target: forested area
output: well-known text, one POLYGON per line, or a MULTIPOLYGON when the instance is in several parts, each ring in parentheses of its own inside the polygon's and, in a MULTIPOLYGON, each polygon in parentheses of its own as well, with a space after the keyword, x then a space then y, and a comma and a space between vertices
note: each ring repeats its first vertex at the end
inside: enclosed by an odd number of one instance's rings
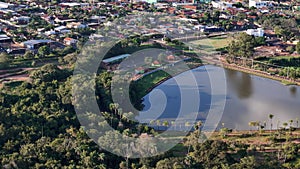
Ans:
MULTIPOLYGON (((203 144, 198 141, 200 133, 199 126, 195 126, 196 130, 187 137, 183 146, 178 146, 162 155, 150 158, 130 159, 126 164, 126 159, 117 156, 103 150, 87 136, 78 121, 72 105, 71 90, 71 71, 67 69, 60 69, 54 65, 48 64, 31 73, 32 83, 24 82, 17 84, 8 84, 1 89, 0 102, 0 106, 1 110, 0 115, 0 165, 5 168, 171 168, 259 168, 282 168, 282 166, 275 157, 276 154, 266 154, 253 151, 248 151, 248 146, 237 143, 227 143, 223 141, 207 141, 203 144)), ((138 125, 125 119, 120 119, 116 105, 112 104, 109 95, 108 89, 110 86, 111 74, 105 71, 100 71, 97 77, 97 94, 99 94, 99 103, 104 115, 113 127, 117 129, 121 132, 127 132, 127 134, 142 133, 157 134, 154 130, 145 126, 138 125)), ((298 146, 294 145, 285 149, 288 156, 287 161, 291 161, 295 160, 297 156, 298 146)))

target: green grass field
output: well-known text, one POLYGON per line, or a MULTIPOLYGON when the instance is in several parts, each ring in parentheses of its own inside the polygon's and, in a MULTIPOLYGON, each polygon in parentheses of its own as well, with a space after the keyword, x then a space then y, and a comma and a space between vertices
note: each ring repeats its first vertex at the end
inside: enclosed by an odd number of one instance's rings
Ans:
POLYGON ((220 36, 216 37, 209 38, 193 41, 189 42, 195 45, 199 45, 197 46, 200 47, 200 50, 203 50, 207 52, 213 52, 217 49, 223 48, 228 46, 229 42, 230 42, 231 38, 226 36, 220 36))
POLYGON ((149 91, 148 90, 155 86, 161 81, 169 77, 170 75, 167 73, 161 70, 158 71, 153 73, 145 76, 138 81, 139 85, 139 91, 140 91, 138 95, 140 95, 137 97, 141 98, 145 96, 149 91))

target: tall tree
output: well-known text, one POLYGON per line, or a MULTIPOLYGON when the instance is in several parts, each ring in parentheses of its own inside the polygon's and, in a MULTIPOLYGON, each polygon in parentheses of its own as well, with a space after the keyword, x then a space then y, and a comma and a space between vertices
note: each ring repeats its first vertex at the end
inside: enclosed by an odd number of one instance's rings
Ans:
POLYGON ((272 130, 273 124, 272 120, 274 116, 273 114, 269 114, 270 124, 270 130, 272 130))
POLYGON ((230 58, 244 58, 242 59, 250 58, 252 57, 254 53, 254 48, 256 43, 254 37, 249 35, 245 33, 240 33, 236 38, 236 39, 231 41, 228 47, 228 53, 230 58))
POLYGON ((299 55, 300 53, 300 43, 299 41, 296 45, 296 50, 299 55))
POLYGON ((9 59, 8 54, 3 52, 3 53, 0 54, 0 69, 7 68, 9 65, 9 59))

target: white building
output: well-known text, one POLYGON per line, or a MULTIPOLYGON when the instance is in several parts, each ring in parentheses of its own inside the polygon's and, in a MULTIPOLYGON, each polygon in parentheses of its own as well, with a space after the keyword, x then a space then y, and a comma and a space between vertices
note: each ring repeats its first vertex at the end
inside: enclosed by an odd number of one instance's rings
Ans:
POLYGON ((60 6, 75 7, 88 7, 89 5, 89 3, 84 3, 70 2, 66 2, 64 3, 60 3, 60 6))
POLYGON ((213 1, 211 2, 213 7, 219 9, 223 10, 227 10, 227 8, 229 8, 233 7, 233 3, 222 1, 213 1))
POLYGON ((1 2, 0 3, 0 9, 9 9, 13 7, 14 5, 9 3, 1 2))
POLYGON ((273 6, 273 2, 269 1, 255 0, 249 0, 249 7, 251 7, 260 8, 273 6))
POLYGON ((16 21, 18 23, 29 23, 31 18, 27 16, 21 16, 17 17, 15 16, 9 20, 14 21, 16 21))
POLYGON ((262 28, 259 28, 255 29, 247 29, 246 33, 249 35, 252 35, 258 37, 263 37, 264 35, 264 30, 262 28))

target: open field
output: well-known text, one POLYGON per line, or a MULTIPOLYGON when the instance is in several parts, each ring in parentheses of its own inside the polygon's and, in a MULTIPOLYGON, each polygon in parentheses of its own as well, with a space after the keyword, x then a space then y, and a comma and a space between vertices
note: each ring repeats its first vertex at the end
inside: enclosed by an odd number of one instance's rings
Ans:
POLYGON ((216 50, 217 49, 223 48, 227 46, 228 46, 229 42, 230 42, 231 38, 225 35, 223 36, 214 37, 205 39, 203 39, 189 42, 196 45, 199 45, 200 49, 204 50, 208 52, 212 52, 216 50))

